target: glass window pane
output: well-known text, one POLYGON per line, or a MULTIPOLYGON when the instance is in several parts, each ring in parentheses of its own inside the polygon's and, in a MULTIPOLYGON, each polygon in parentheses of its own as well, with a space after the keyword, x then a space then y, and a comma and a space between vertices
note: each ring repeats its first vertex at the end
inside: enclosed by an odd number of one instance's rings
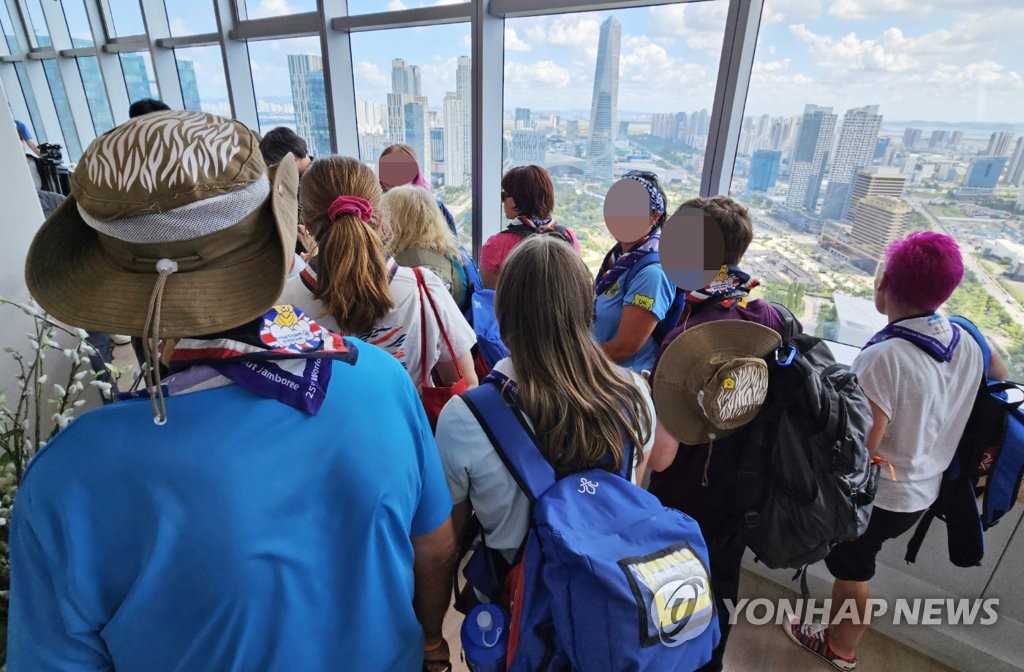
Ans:
POLYGON ((175 53, 185 109, 206 111, 230 117, 231 113, 220 47, 216 46, 175 49, 175 53))
POLYGON ((350 15, 384 12, 433 6, 443 4, 462 4, 466 0, 348 0, 348 11, 350 15))
MULTIPOLYGON (((505 23, 504 106, 504 168, 534 163, 546 167, 556 183, 554 218, 577 233, 587 265, 595 272, 615 241, 603 222, 603 199, 612 182, 630 169, 655 171, 666 192, 670 213, 699 191, 725 27, 727 0, 700 2, 653 7, 511 19, 505 23)), ((497 198, 484 206, 499 208, 497 198)))
POLYGON ((470 24, 457 24, 357 33, 352 34, 351 41, 355 75, 356 111, 360 158, 376 167, 380 152, 391 143, 404 143, 413 147, 420 164, 420 172, 454 216, 462 244, 470 247, 472 209, 470 164, 471 62, 469 56, 470 24))
POLYGON ((77 162, 81 155, 81 146, 75 126, 65 88, 55 59, 45 59, 42 63, 50 91, 57 114, 62 134, 64 138, 64 149, 66 161, 77 162))
POLYGON ((93 123, 96 134, 99 135, 113 128, 114 123, 97 57, 79 57, 77 61, 93 123))
POLYGON ((146 98, 159 98, 158 89, 156 83, 150 55, 147 51, 121 54, 120 59, 128 94, 129 102, 133 102, 146 98))
POLYGON ((45 142, 46 138, 41 137, 38 129, 42 128, 40 111, 29 81, 27 70, 23 62, 18 62, 14 64, 30 118, 20 120, 28 125, 29 129, 37 143, 45 142))
POLYGON ((757 227, 754 244, 747 256, 747 270, 762 278, 767 296, 788 304, 811 331, 858 347, 886 321, 872 305, 874 272, 887 243, 913 230, 929 229, 954 234, 965 260, 967 275, 944 309, 974 319, 1008 359, 1014 379, 1024 379, 1024 275, 1018 265, 1024 258, 1024 218, 1012 212, 1024 182, 1024 143, 1019 136, 1019 111, 1024 108, 1024 91, 1018 73, 1024 72, 1024 55, 1012 30, 983 8, 965 4, 957 9, 934 7, 924 21, 919 14, 865 10, 856 16, 802 14, 765 8, 730 193, 751 207, 757 227))
POLYGON ((240 13, 248 19, 254 19, 317 11, 317 5, 316 0, 237 0, 240 13))
POLYGON ((71 37, 73 48, 93 46, 93 37, 85 7, 84 0, 63 0, 62 4, 67 25, 71 37))
POLYGON ((17 43, 12 31, 11 26, 12 26, 5 2, 0 2, 0 30, 2 30, 4 38, 0 45, 0 54, 4 55, 8 55, 17 51, 17 43))
POLYGON ((294 38, 269 41, 250 41, 248 45, 261 134, 278 126, 290 127, 306 140, 310 153, 314 155, 327 155, 331 153, 323 68, 318 38, 294 38))
POLYGON ((140 0, 106 0, 113 23, 112 29, 115 36, 120 37, 145 34, 145 27, 141 12, 140 0))
POLYGON ((29 38, 33 47, 48 47, 52 45, 48 30, 40 2, 40 0, 26 0, 26 5, 28 10, 30 27, 29 32, 29 38))
POLYGON ((216 17, 214 11, 213 0, 165 0, 166 11, 172 36, 213 33, 217 31, 216 17))

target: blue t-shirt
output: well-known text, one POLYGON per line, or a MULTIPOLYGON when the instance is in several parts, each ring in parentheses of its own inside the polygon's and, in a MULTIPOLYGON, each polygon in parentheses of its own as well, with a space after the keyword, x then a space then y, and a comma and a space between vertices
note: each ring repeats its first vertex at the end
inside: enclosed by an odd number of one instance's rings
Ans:
POLYGON ((35 458, 17 495, 10 538, 12 577, 10 600, 8 664, 13 671, 115 670, 119 672, 293 670, 314 672, 347 669, 420 671, 424 636, 413 610, 413 550, 410 537, 434 531, 450 514, 452 502, 429 425, 408 376, 393 356, 361 342, 356 365, 335 362, 326 402, 315 417, 274 400, 256 396, 235 385, 169 398, 167 425, 155 426, 148 399, 119 402, 86 414, 61 433, 35 458))
MULTIPOLYGON (((635 305, 651 312, 659 321, 664 318, 674 299, 675 287, 664 273, 660 264, 652 263, 633 274, 627 287, 622 286, 629 273, 624 273, 607 291, 596 298, 595 319, 592 332, 597 342, 603 344, 613 339, 618 331, 624 305, 635 305)), ((621 362, 622 366, 638 372, 652 369, 657 355, 657 346, 651 336, 633 357, 621 362)))
POLYGON ((33 136, 25 123, 19 120, 14 120, 17 128, 23 137, 22 140, 32 140, 33 136))

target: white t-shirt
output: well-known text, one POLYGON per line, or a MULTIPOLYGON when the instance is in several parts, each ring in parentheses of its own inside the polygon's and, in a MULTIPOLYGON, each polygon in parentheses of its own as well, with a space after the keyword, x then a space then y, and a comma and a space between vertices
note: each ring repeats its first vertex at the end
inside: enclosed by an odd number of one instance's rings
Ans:
MULTIPOLYGON (((867 348, 858 355, 851 367, 866 394, 886 415, 890 421, 877 453, 893 465, 896 478, 894 482, 887 467, 883 467, 874 504, 890 512, 916 512, 926 508, 937 499, 943 473, 950 464, 967 422, 982 375, 983 361, 980 348, 967 331, 961 330, 959 343, 949 363, 939 362, 912 343, 901 338, 891 338, 867 348)), ((935 338, 946 346, 952 337, 951 325, 944 316, 911 318, 899 321, 898 325, 935 338)))
MULTIPOLYGON (((447 403, 439 417, 436 433, 437 444, 454 503, 459 503, 469 498, 485 533, 488 547, 501 552, 511 562, 526 536, 529 522, 529 501, 505 466, 480 424, 463 400, 456 396, 447 403)), ((651 417, 650 438, 643 448, 646 457, 654 442, 655 408, 646 383, 635 372, 629 371, 642 393, 651 417)), ((515 381, 515 374, 511 359, 505 358, 496 363, 494 369, 515 381)), ((523 419, 532 427, 529 417, 523 419)))
MULTIPOLYGON (((388 351, 402 363, 417 387, 421 384, 421 362, 420 297, 414 272, 409 268, 398 266, 390 285, 394 307, 379 321, 371 332, 352 335, 388 351)), ((476 341, 475 333, 438 277, 430 269, 420 268, 424 281, 450 340, 456 359, 468 353, 476 341)), ((323 326, 333 331, 340 331, 336 322, 322 302, 314 298, 298 273, 293 270, 287 280, 279 302, 295 305, 312 316, 323 326)), ((453 361, 442 336, 438 323, 428 303, 424 303, 426 319, 426 360, 429 372, 440 362, 453 361)), ((433 385, 428 375, 428 385, 433 385)))

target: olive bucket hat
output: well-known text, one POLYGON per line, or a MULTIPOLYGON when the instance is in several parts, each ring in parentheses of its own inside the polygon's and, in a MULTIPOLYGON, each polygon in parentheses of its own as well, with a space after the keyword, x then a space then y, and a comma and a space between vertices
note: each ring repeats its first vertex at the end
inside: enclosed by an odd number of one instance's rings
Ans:
POLYGON ((205 335, 238 326, 263 314, 280 295, 293 258, 297 221, 296 195, 298 176, 294 161, 283 161, 269 176, 254 133, 239 122, 205 113, 168 111, 137 117, 96 139, 84 153, 73 175, 71 195, 43 224, 27 253, 26 281, 31 294, 54 318, 88 330, 143 336, 152 339, 205 335))

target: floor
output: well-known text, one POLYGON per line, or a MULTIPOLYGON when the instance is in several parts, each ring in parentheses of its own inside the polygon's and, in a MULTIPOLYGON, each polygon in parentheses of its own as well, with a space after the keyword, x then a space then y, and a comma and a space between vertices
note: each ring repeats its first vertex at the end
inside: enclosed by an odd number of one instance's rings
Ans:
MULTIPOLYGON (((825 672, 833 668, 793 644, 777 625, 754 626, 742 620, 731 633, 725 664, 725 672, 825 672)), ((954 672, 951 668, 924 656, 899 642, 869 630, 860 645, 858 672, 954 672)), ((796 593, 749 572, 744 572, 740 593, 740 597, 778 599, 795 597, 796 593)), ((445 624, 445 636, 451 647, 454 672, 469 672, 460 658, 459 634, 462 618, 461 614, 451 610, 445 624)))

